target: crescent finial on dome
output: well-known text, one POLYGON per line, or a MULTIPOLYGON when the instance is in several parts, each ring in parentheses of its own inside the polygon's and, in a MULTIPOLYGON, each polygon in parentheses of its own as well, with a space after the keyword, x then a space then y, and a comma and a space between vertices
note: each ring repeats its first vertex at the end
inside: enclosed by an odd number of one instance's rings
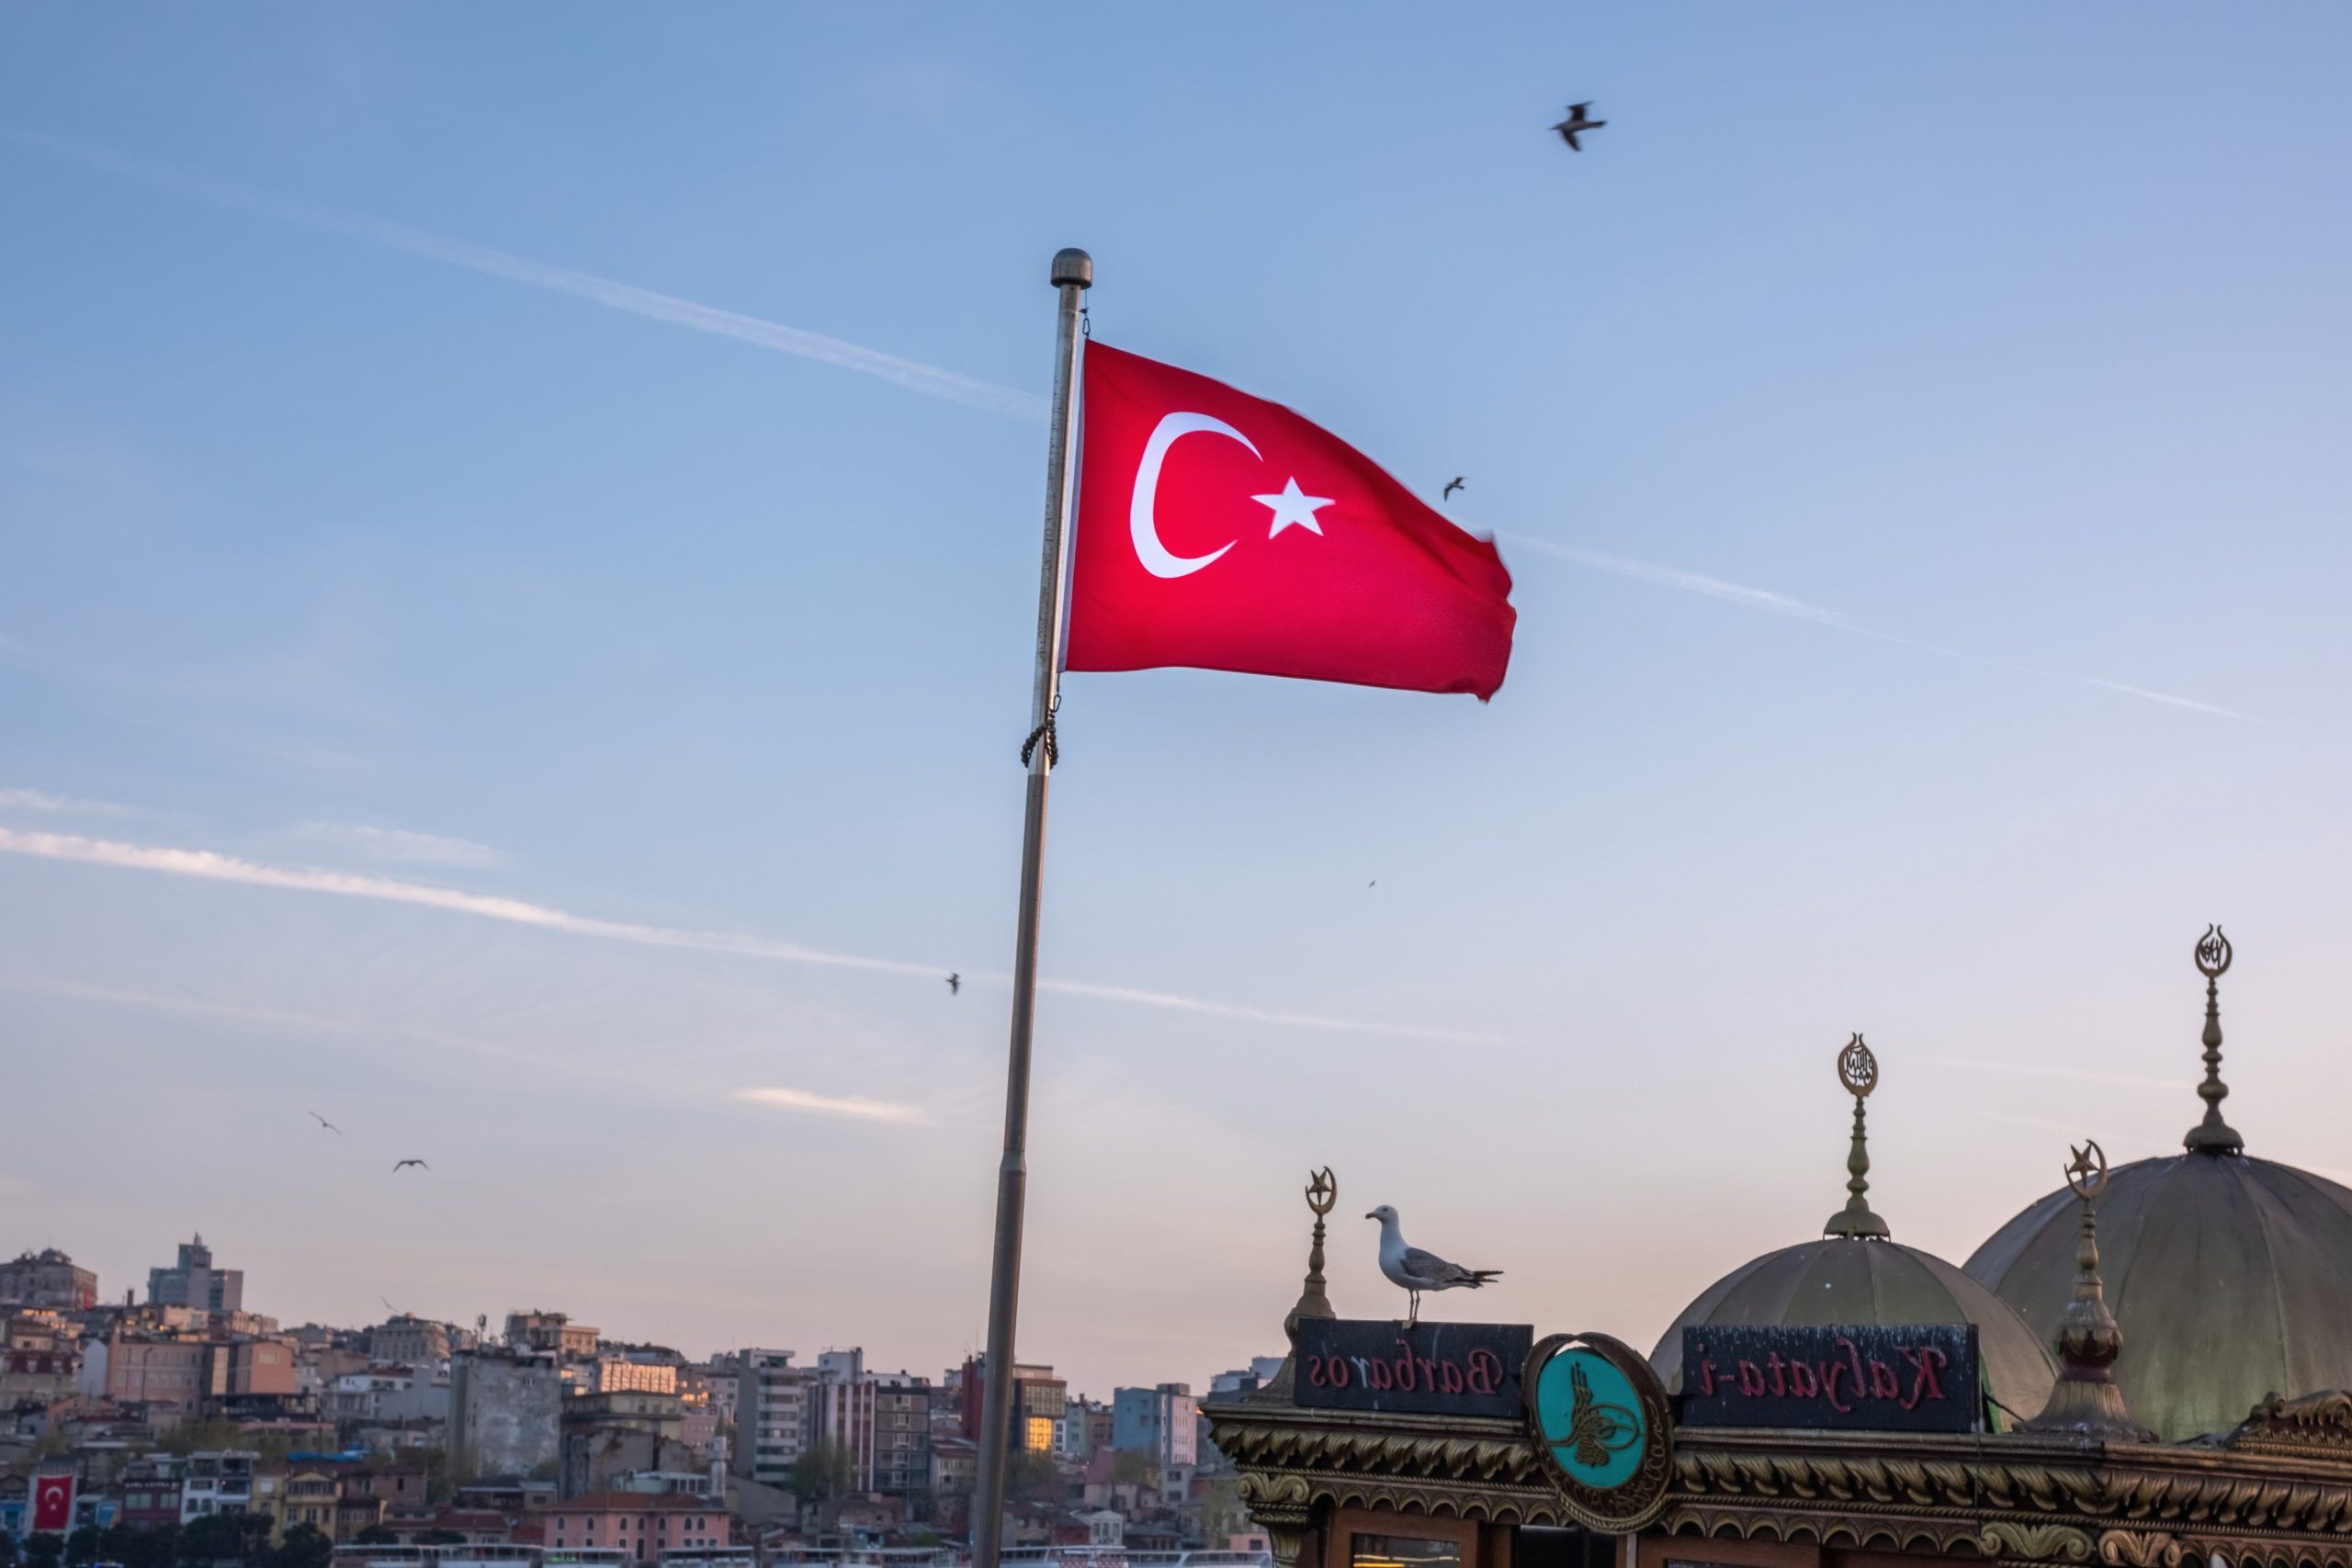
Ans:
POLYGON ((1867 1201, 1869 1162, 1866 1138, 1865 1100, 1880 1081, 1877 1060, 1858 1032, 1838 1053, 1838 1063, 1840 1083, 1854 1098, 1854 1120, 1848 1163, 1849 1197, 1845 1206, 1825 1223, 1824 1236, 1857 1239, 1888 1239, 1892 1234, 1885 1221, 1871 1211, 1867 1201))
POLYGON ((2184 1137, 2184 1145, 2188 1151, 2211 1155, 2238 1155, 2244 1152, 2244 1139, 2222 1117, 2220 1106, 2230 1091, 2220 1075, 2222 1036, 2218 1010, 2218 978, 2229 969, 2233 958, 2233 948, 2219 925, 2214 923, 2197 942, 2194 953, 2197 968, 2207 978, 2207 1008, 2202 1037, 2205 1076, 2197 1091, 2206 1107, 2201 1121, 2184 1137))

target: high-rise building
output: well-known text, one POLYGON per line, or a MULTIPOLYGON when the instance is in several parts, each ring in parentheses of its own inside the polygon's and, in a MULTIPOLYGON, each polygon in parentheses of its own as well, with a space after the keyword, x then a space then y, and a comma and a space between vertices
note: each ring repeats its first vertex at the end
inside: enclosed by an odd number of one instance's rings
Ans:
POLYGON ((792 1367, 790 1351, 750 1347, 735 1355, 739 1374, 736 1405, 736 1438, 729 1460, 737 1475, 771 1487, 788 1488, 792 1465, 808 1442, 811 1430, 811 1386, 817 1377, 816 1369, 792 1367))
POLYGON ((54 1248, 46 1248, 37 1254, 28 1250, 9 1263, 0 1264, 0 1303, 64 1312, 86 1310, 96 1304, 97 1287, 95 1272, 74 1265, 69 1256, 54 1248))
POLYGON ((190 1243, 179 1245, 175 1267, 150 1269, 148 1301, 154 1304, 184 1307, 215 1313, 232 1313, 242 1310, 243 1270, 215 1269, 211 1253, 198 1233, 190 1243))
POLYGON ((820 1352, 809 1393, 811 1438, 847 1455, 850 1490, 861 1493, 874 1490, 876 1384, 865 1371, 862 1348, 820 1352))
POLYGON ((1115 1450, 1148 1453, 1162 1470, 1197 1464, 1199 1407, 1185 1383, 1170 1382, 1149 1388, 1115 1389, 1113 1403, 1113 1446, 1115 1450))
POLYGON ((931 1409, 934 1390, 926 1380, 902 1372, 876 1376, 874 1401, 875 1459, 872 1490, 913 1500, 926 1496, 930 1491, 932 1465, 931 1409))
MULTIPOLYGON (((1069 1401, 1067 1382, 1056 1375, 1051 1366, 1016 1364, 1013 1368, 1013 1390, 1007 1442, 1031 1452, 1052 1452, 1056 1445, 1056 1427, 1065 1415, 1069 1401)), ((984 1356, 967 1359, 958 1375, 963 1435, 978 1441, 983 1425, 988 1371, 984 1356)))

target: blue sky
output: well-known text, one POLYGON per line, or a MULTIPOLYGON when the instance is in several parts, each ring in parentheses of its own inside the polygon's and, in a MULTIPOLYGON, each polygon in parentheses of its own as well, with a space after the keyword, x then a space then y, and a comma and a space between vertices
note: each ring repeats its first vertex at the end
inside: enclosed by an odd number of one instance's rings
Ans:
POLYGON ((1350 439, 1504 544, 1521 618, 1510 680, 1493 704, 1173 671, 1069 681, 1050 854, 1031 1262, 1023 1347, 1091 1388, 1206 1375, 1273 1346, 1300 1268, 1302 1172, 1329 1160, 1343 1184, 1334 1286, 1343 1311, 1388 1311, 1363 1210, 1394 1202, 1416 1242, 1508 1273, 1477 1313, 1649 1339, 1715 1273, 1815 1230, 1843 1196, 1835 1048, 1861 1028, 1882 1055, 1874 1186, 1897 1236, 1958 1257, 2053 1181, 2070 1134, 2127 1157, 2170 1149, 2197 1113, 2198 932, 2230 922, 2231 1115, 2258 1154, 2352 1171, 2336 1032, 2347 1010, 2346 493, 2352 169, 2339 154, 2345 12, 2314 6, 1317 7, 989 14, 956 9, 32 6, 0 21, 0 1020, 10 1086, 0 1248, 62 1244, 121 1290, 198 1226, 286 1319, 544 1306, 684 1346, 865 1344, 877 1361, 934 1371, 979 1338, 1001 1064, 1043 449, 1055 248, 1092 250, 1098 334, 1289 403, 1350 439), (1572 155, 1544 130, 1573 96, 1611 122, 1572 155))

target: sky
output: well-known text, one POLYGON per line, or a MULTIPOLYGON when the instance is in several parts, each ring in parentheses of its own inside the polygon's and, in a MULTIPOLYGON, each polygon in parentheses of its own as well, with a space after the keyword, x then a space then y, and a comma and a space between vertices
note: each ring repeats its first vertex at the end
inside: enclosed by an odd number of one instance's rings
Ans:
POLYGON ((684 1349, 864 1345, 875 1363, 935 1373, 981 1342, 1003 1076, 1057 247, 1091 251, 1095 334, 1289 404, 1356 445, 1502 547, 1521 618, 1509 680, 1493 703, 1176 670, 1068 680, 1048 850, 1022 1350, 1089 1391, 1208 1376, 1275 1349, 1304 1266, 1307 1170, 1337 1170, 1330 1291, 1349 1315, 1396 1312, 1363 1212, 1393 1203, 1412 1242, 1505 1278, 1446 1314, 1654 1339, 1713 1278, 1810 1235, 1842 1201, 1849 1113, 1833 1060, 1856 1030, 1878 1053, 1871 1193, 1898 1239, 1956 1259, 2056 1181, 2071 1138, 2127 1159, 2170 1152, 2199 1111, 2198 936, 2225 922, 2228 1113, 2256 1153, 2352 1179, 2349 747, 2352 166, 2339 154, 2346 11, 2315 5, 969 7, 20 6, 0 26, 0 1253, 59 1245, 119 1293, 197 1230, 286 1323, 548 1310, 684 1349), (1573 96, 1609 122, 1573 154, 1545 130, 1573 96))

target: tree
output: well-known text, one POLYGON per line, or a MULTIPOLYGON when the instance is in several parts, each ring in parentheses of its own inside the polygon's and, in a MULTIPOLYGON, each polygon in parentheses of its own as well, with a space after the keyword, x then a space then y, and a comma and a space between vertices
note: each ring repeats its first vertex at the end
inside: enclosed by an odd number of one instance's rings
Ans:
POLYGON ((1219 1476, 1211 1481, 1200 1507, 1201 1529, 1209 1547, 1218 1550, 1229 1537, 1250 1529, 1248 1517, 1240 1502, 1237 1479, 1230 1476, 1219 1476))
POLYGON ((0 1531, 0 1568, 16 1568, 20 1559, 20 1550, 15 1537, 0 1531))
POLYGON ((44 1532, 31 1535, 25 1543, 24 1559, 28 1568, 58 1568, 63 1551, 63 1538, 51 1532, 44 1532))
POLYGON ((1008 1495, 1035 1500, 1050 1499, 1063 1490, 1059 1472, 1051 1456, 1040 1451, 1023 1450, 1011 1454, 1007 1472, 1006 1483, 1008 1495))
POLYGON ((103 1530, 97 1552, 101 1561, 122 1563, 125 1568, 172 1568, 175 1559, 176 1523, 155 1529, 143 1529, 119 1521, 103 1530))
POLYGON ((270 1555, 271 1568, 328 1568, 333 1560, 334 1543, 330 1537, 311 1524, 296 1524, 287 1530, 280 1544, 270 1555))
POLYGON ((62 1558, 69 1568, 84 1568, 96 1562, 99 1556, 100 1532, 95 1526, 85 1525, 74 1529, 65 1538, 62 1558))
POLYGON ((429 1546, 461 1545, 466 1544, 466 1538, 461 1532, 439 1528, 435 1528, 423 1532, 416 1538, 417 1543, 429 1546))
POLYGON ((1158 1463, 1151 1454, 1140 1450, 1125 1450, 1114 1452, 1111 1472, 1114 1483, 1145 1485, 1157 1485, 1160 1480, 1158 1463))
POLYGON ((264 1562, 272 1525, 267 1515, 254 1513, 223 1513, 198 1517, 183 1527, 178 1535, 177 1556, 181 1568, 209 1568, 213 1564, 232 1562, 250 1565, 264 1562))
POLYGON ((351 1544, 363 1545, 389 1545, 397 1543, 398 1538, 390 1529, 380 1524, 372 1524, 363 1528, 353 1535, 351 1544))
POLYGON ((849 1492, 853 1477, 852 1457, 846 1449, 830 1442, 820 1441, 807 1445, 795 1459, 790 1473, 789 1489, 797 1502, 806 1505, 831 1501, 849 1492))

